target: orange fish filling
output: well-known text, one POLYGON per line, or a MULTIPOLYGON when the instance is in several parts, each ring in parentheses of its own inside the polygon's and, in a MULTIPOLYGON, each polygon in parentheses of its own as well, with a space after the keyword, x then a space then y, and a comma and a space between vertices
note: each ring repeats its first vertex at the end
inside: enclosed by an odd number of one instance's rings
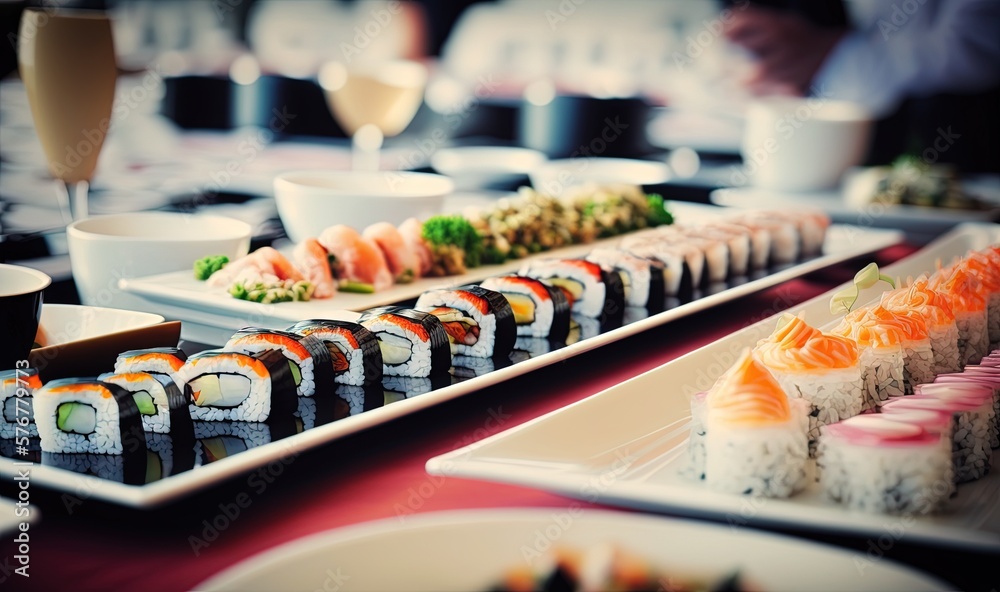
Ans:
POLYGON ((748 349, 730 370, 719 379, 707 396, 706 401, 710 422, 742 427, 761 427, 786 423, 792 418, 791 408, 787 397, 779 384, 766 367, 752 357, 748 349))

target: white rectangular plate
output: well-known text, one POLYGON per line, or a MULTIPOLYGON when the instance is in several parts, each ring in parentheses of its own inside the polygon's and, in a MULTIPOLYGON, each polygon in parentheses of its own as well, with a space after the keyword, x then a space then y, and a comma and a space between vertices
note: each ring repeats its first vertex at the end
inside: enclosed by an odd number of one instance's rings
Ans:
MULTIPOLYGON (((707 389, 735 360, 739 353, 770 333, 777 317, 771 317, 635 378, 559 410, 475 444, 429 460, 427 470, 432 474, 467 477, 536 487, 572 497, 647 510, 711 517, 735 525, 779 525, 858 534, 877 538, 882 536, 1000 551, 1000 471, 995 470, 982 480, 961 485, 957 495, 942 514, 925 517, 895 517, 853 512, 823 500, 816 485, 788 499, 765 499, 711 492, 701 482, 685 476, 690 415, 689 395, 707 389)), ((911 256, 884 269, 887 275, 905 277, 933 270, 938 259, 945 260, 1000 241, 1000 226, 988 224, 965 224, 911 256)), ((831 292, 790 310, 818 327, 835 320, 828 309, 831 292)))
MULTIPOLYGON (((145 485, 128 485, 43 465, 33 467, 33 483, 71 492, 84 491, 88 496, 137 507, 148 507, 172 500, 279 459, 320 445, 527 373, 662 324, 764 289, 813 271, 896 244, 901 240, 900 232, 833 225, 828 232, 824 255, 769 275, 681 305, 646 318, 552 351, 473 378, 314 428, 145 485)), ((177 285, 181 280, 200 285, 183 272, 183 277, 171 274, 129 282, 134 291, 140 285, 172 302, 178 312, 189 310, 198 322, 220 326, 230 334, 241 326, 254 325, 281 328, 296 320, 308 318, 356 319, 358 313, 332 308, 329 304, 308 302, 265 305, 240 301, 221 295, 215 298, 198 285, 202 292, 177 285), (234 311, 233 306, 250 306, 236 311, 236 316, 223 316, 234 311), (176 306, 186 302, 198 309, 182 309, 176 306), (223 315, 213 322, 213 315, 223 315)), ((425 287, 410 283, 407 293, 396 293, 394 301, 417 296, 425 287)), ((12 475, 15 469, 10 459, 0 457, 0 475, 12 475)), ((692 221, 699 212, 717 215, 717 208, 693 208, 694 215, 684 215, 684 220, 692 221)), ((339 295, 331 302, 344 301, 348 295, 339 295)), ((475 279, 464 276, 457 280, 464 283, 475 279)), ((368 302, 362 308, 378 305, 368 302)))

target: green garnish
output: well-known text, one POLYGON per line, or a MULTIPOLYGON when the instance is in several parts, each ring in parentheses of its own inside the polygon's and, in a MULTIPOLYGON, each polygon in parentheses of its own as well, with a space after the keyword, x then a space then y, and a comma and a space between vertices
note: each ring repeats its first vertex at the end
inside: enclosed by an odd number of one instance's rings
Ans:
POLYGON ((646 199, 649 206, 649 211, 647 218, 650 226, 654 226, 669 225, 674 223, 674 217, 667 209, 665 200, 660 194, 647 194, 646 199))
POLYGON ((194 271, 194 275, 197 280, 204 281, 208 279, 213 274, 221 269, 230 261, 228 257, 224 255, 213 255, 196 260, 193 267, 194 271))
POLYGON ((862 289, 870 288, 880 281, 888 283, 894 289, 896 284, 892 278, 880 273, 877 264, 873 262, 861 269, 855 276, 852 285, 836 293, 831 299, 830 310, 832 314, 845 314, 851 311, 859 296, 862 289))
POLYGON ((315 288, 310 282, 304 281, 294 282, 289 279, 271 284, 260 282, 236 283, 230 286, 229 294, 235 298, 255 302, 266 304, 281 302, 302 301, 309 301, 315 288))
POLYGON ((415 273, 413 269, 407 268, 402 272, 395 278, 395 282, 400 284, 404 284, 413 282, 415 278, 415 273))
POLYGON ((345 280, 338 285, 338 291, 345 292, 369 294, 376 292, 375 291, 373 284, 349 280, 345 280))
POLYGON ((460 248, 464 253, 465 264, 470 267, 476 267, 482 264, 483 246, 483 238, 467 219, 459 215, 438 215, 430 218, 423 223, 422 236, 433 246, 454 246, 460 248))

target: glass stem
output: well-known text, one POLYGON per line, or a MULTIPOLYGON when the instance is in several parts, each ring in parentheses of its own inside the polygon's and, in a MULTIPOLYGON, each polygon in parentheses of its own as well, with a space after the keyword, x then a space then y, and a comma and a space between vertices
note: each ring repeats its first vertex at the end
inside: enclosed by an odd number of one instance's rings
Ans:
POLYGON ((88 202, 89 182, 84 180, 75 182, 63 182, 62 185, 65 189, 65 193, 61 194, 61 202, 60 206, 63 211, 63 216, 71 221, 75 221, 88 217, 88 202))

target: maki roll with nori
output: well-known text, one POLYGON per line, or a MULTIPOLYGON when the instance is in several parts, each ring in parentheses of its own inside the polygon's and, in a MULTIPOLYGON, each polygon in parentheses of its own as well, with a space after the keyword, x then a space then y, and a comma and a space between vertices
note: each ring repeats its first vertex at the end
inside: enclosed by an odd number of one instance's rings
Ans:
POLYGON ((33 401, 33 392, 43 386, 36 369, 18 369, 0 372, 0 434, 0 438, 9 439, 19 437, 34 437, 38 435, 37 428, 34 422, 33 401), (22 418, 26 419, 27 423, 19 422, 22 418))
POLYGON ((527 264, 520 270, 520 275, 541 280, 565 291, 571 304, 571 311, 576 314, 600 320, 601 324, 620 325, 624 312, 624 288, 621 277, 616 271, 607 272, 597 263, 581 259, 538 260, 527 264))
POLYGON ((135 401, 139 411, 144 430, 149 433, 170 434, 189 438, 193 436, 188 401, 183 391, 166 375, 156 375, 144 372, 134 372, 121 374, 107 373, 99 376, 100 380, 117 385, 129 392, 135 401))
POLYGON ((443 326, 437 317, 429 313, 398 306, 386 306, 365 311, 358 321, 378 337, 382 355, 384 376, 426 377, 439 373, 446 373, 451 365, 451 356, 448 336, 443 326))
POLYGON ((34 400, 35 416, 43 452, 68 453, 120 454, 145 452, 146 447, 140 412, 131 393, 114 384, 102 382, 92 378, 72 378, 52 381, 35 391, 34 400))
POLYGON ((183 388, 183 384, 179 378, 179 371, 188 357, 180 348, 163 347, 165 348, 153 348, 127 351, 119 354, 115 364, 114 373, 145 372, 169 376, 179 388, 183 388))
POLYGON ((180 372, 190 404, 191 417, 196 420, 211 421, 236 421, 261 422, 273 417, 290 416, 296 409, 296 389, 287 358, 277 348, 254 354, 220 350, 209 350, 198 353, 187 360, 180 372))
POLYGON ((314 337, 324 343, 330 355, 335 383, 340 384, 358 386, 381 381, 383 365, 381 351, 378 340, 373 333, 359 323, 335 320, 317 320, 302 320, 291 326, 288 331, 301 335, 314 337))
POLYGON ((666 295, 665 280, 665 264, 656 260, 639 256, 622 249, 610 248, 600 248, 592 250, 585 259, 598 264, 607 272, 618 272, 623 282, 626 306, 631 307, 645 308, 651 313, 660 312, 663 308, 666 295))
POLYGON ((630 241, 623 241, 621 248, 635 255, 661 264, 664 280, 664 289, 667 297, 675 298, 682 301, 688 301, 696 297, 696 291, 700 285, 705 263, 704 254, 698 249, 688 246, 662 243, 646 240, 630 241))
POLYGON ((311 397, 318 393, 328 393, 334 388, 335 380, 334 371, 329 350, 321 341, 316 338, 289 332, 255 328, 244 328, 233 335, 223 349, 253 354, 269 350, 279 350, 288 361, 288 365, 299 396, 311 397))
POLYGON ((568 334, 570 318, 570 304, 564 291, 534 278, 519 276, 504 276, 489 278, 482 283, 481 287, 501 293, 510 305, 513 313, 518 336, 544 338, 556 342, 564 342, 568 334))
POLYGON ((452 289, 431 290, 421 295, 414 308, 432 314, 440 320, 451 342, 453 354, 485 358, 496 357, 504 358, 512 351, 517 332, 513 311, 507 299, 501 293, 479 286, 470 285, 452 289))

